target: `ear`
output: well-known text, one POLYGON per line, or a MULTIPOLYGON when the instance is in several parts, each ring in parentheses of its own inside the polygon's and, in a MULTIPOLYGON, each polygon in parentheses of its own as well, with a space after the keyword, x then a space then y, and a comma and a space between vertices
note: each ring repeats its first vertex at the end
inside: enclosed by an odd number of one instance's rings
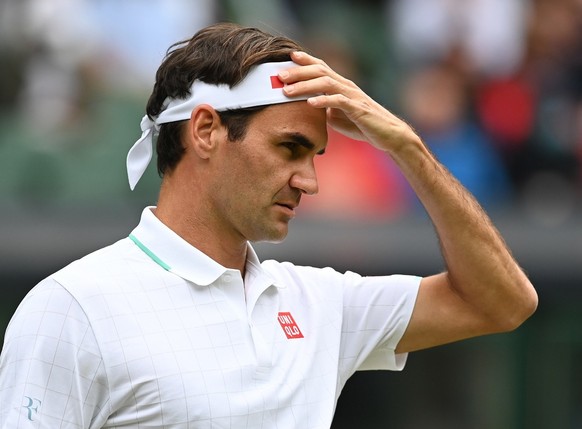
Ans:
POLYGON ((203 159, 208 159, 216 148, 219 140, 222 134, 222 127, 220 119, 216 111, 210 106, 206 104, 198 105, 192 112, 188 128, 188 143, 198 156, 203 159))

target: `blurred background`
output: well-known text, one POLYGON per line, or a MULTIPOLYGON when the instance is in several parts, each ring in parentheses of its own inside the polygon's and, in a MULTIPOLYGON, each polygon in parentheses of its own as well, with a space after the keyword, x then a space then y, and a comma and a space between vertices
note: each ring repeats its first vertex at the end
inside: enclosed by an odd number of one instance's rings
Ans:
MULTIPOLYGON (((140 134, 139 125, 157 68, 169 46, 212 22, 228 20, 291 36, 412 125, 438 157, 480 201, 496 223, 540 293, 540 310, 514 333, 475 339, 412 354, 404 373, 359 372, 349 382, 340 400, 333 428, 582 428, 582 0, 0 0, 0 326, 0 340, 15 308, 26 292, 45 276, 89 252, 126 236, 138 221, 143 206, 155 204, 159 182, 153 164, 133 193, 128 190, 125 167, 125 154, 140 134)), ((393 163, 365 144, 331 133, 327 155, 318 159, 319 196, 303 199, 300 215, 292 224, 290 236, 282 245, 257 245, 261 259, 275 258, 373 275, 391 273, 431 274, 444 268, 431 224, 393 163)))

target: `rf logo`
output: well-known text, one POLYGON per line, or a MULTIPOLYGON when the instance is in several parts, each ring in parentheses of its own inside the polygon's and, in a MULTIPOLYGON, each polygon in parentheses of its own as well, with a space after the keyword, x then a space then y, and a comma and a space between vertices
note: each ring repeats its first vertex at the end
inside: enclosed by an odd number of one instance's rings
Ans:
POLYGON ((38 399, 26 396, 24 396, 26 404, 22 406, 27 409, 28 416, 27 416, 30 421, 33 421, 33 416, 35 416, 38 412, 39 407, 40 407, 42 402, 38 399))

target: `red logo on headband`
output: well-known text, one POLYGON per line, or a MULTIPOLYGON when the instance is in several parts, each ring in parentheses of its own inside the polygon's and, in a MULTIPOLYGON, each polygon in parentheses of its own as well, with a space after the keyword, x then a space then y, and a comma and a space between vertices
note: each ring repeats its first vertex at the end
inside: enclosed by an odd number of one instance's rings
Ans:
POLYGON ((272 89, 282 88, 284 87, 284 83, 280 80, 278 76, 274 75, 276 76, 270 76, 271 84, 272 89))

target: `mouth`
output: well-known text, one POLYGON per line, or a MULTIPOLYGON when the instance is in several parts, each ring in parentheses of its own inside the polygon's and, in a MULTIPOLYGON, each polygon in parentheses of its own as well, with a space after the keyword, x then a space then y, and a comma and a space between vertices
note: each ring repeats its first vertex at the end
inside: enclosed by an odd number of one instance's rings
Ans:
POLYGON ((278 202, 280 203, 275 203, 275 206, 279 207, 291 218, 295 217, 295 209, 298 205, 296 203, 286 202, 278 202))
POLYGON ((291 209, 289 210, 294 210, 297 206, 298 205, 294 203, 290 203, 280 202, 275 204, 291 209))

